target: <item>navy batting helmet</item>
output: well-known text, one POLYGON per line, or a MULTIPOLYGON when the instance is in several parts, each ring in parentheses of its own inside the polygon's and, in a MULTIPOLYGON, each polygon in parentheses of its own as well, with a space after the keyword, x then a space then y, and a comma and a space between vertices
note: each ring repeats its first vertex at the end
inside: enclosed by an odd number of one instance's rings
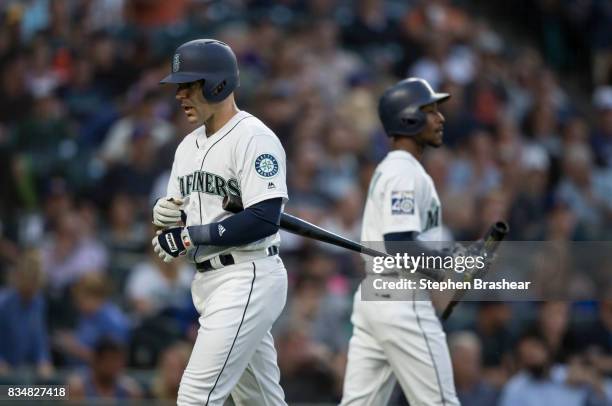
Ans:
POLYGON ((229 96, 239 84, 239 74, 236 56, 228 45, 220 41, 212 39, 198 39, 183 44, 176 49, 172 62, 172 73, 160 81, 160 83, 173 83, 177 84, 193 82, 203 80, 203 95, 206 100, 212 102, 220 102, 229 96))
POLYGON ((440 103, 449 99, 450 95, 446 93, 435 93, 428 82, 423 79, 417 78, 409 78, 399 82, 386 90, 381 97, 379 101, 378 110, 379 116, 385 130, 388 135, 399 135, 410 136, 415 135, 422 131, 426 123, 426 114, 420 110, 421 107, 436 102, 440 103))

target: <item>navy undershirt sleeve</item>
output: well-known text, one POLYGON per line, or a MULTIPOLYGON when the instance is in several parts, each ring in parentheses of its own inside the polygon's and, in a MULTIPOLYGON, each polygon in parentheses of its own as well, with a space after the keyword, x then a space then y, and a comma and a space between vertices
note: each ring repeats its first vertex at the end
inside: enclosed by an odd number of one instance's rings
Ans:
POLYGON ((274 234, 279 230, 279 225, 282 206, 282 198, 276 198, 265 200, 249 207, 238 213, 219 222, 202 225, 188 227, 188 231, 192 241, 196 245, 237 246, 247 244, 261 239, 274 234))
POLYGON ((385 249, 388 254, 394 255, 399 254, 403 255, 405 253, 412 256, 418 256, 422 254, 429 257, 446 257, 448 254, 441 251, 430 248, 417 240, 419 233, 415 231, 411 231, 409 232, 401 232, 384 234, 385 249), (398 242, 411 242, 400 246, 398 242))

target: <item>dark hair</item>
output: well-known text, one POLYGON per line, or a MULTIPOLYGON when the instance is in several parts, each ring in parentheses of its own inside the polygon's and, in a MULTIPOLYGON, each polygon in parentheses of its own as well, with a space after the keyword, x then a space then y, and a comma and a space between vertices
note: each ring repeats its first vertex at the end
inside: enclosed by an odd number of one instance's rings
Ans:
POLYGON ((98 358, 109 353, 113 353, 117 354, 120 353, 124 353, 125 349, 123 345, 115 339, 109 336, 105 336, 98 340, 94 347, 94 357, 98 358))

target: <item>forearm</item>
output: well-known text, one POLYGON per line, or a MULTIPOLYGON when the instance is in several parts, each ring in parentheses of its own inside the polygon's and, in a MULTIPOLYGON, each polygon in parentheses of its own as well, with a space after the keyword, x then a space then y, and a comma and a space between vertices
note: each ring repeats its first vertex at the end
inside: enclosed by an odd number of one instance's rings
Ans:
POLYGON ((430 247, 425 243, 417 240, 419 233, 412 231, 413 232, 390 233, 384 235, 385 249, 388 254, 392 255, 401 254, 399 255, 407 254, 411 256, 418 256, 423 255, 432 258, 439 258, 442 260, 450 254, 430 247))
POLYGON ((282 198, 277 198, 264 201, 250 207, 222 221, 203 225, 191 226, 187 227, 192 243, 196 245, 237 246, 253 242, 274 234, 279 230, 279 222, 282 205, 282 198))

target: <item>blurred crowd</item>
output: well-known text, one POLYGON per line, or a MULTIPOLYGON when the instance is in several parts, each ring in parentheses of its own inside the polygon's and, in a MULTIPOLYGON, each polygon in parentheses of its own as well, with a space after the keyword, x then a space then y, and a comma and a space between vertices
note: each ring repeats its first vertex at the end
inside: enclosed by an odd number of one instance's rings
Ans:
MULTIPOLYGON (((188 39, 213 37, 230 44, 239 59, 241 82, 237 95, 239 107, 258 116, 279 136, 287 152, 290 201, 285 210, 357 241, 365 193, 373 170, 390 148, 377 118, 377 100, 383 89, 404 76, 419 76, 453 97, 441 107, 445 118, 445 146, 428 152, 423 162, 441 197, 446 230, 455 240, 476 240, 496 219, 508 219, 513 240, 587 241, 612 239, 612 87, 611 36, 599 35, 582 45, 596 61, 590 88, 568 86, 538 38, 527 41, 500 34, 494 22, 465 11, 471 1, 425 0, 227 0, 5 0, 0 7, 0 383, 70 382, 72 398, 174 398, 197 331, 197 318, 189 291, 194 268, 185 262, 162 263, 151 250, 151 203, 164 194, 175 147, 192 128, 174 99, 175 88, 157 83, 169 70, 173 50, 188 39)), ((462 304, 447 327, 458 392, 464 405, 539 405, 545 399, 558 405, 611 404, 612 395, 612 301, 570 301, 462 304)), ((338 402, 349 340, 352 296, 363 272, 359 256, 284 233, 281 254, 290 275, 288 303, 274 330, 283 385, 290 402, 338 402)), ((609 30, 612 23, 609 1, 541 1, 541 7, 579 5, 604 21, 595 27, 609 30)), ((579 60, 564 60, 564 68, 581 65, 579 60)), ((398 390, 392 404, 406 404, 398 390)), ((599 289, 612 293, 605 278, 599 289)))

